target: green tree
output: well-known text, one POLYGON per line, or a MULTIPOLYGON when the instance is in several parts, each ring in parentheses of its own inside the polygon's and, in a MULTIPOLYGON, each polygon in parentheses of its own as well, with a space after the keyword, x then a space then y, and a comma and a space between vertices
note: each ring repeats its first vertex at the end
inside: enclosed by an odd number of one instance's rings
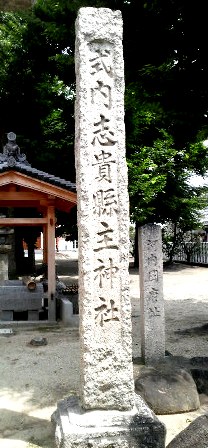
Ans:
POLYGON ((206 14, 204 2, 200 0, 196 7, 185 0, 93 0, 76 0, 72 1, 38 0, 29 13, 0 13, 0 108, 3 117, 0 130, 2 142, 7 131, 13 129, 18 136, 18 142, 30 161, 34 166, 71 180, 75 180, 74 163, 74 106, 75 84, 74 61, 74 25, 78 9, 82 6, 108 7, 122 10, 124 25, 124 51, 126 86, 125 108, 126 113, 127 154, 129 169, 129 188, 132 218, 140 225, 146 222, 163 222, 167 220, 180 221, 186 203, 187 219, 193 207, 198 207, 198 193, 192 188, 187 189, 187 178, 192 171, 203 175, 207 168, 207 150, 200 142, 207 137, 208 128, 207 117, 208 94, 207 81, 208 67, 206 47, 206 14))
POLYGON ((18 137, 18 142, 23 152, 27 154, 29 161, 36 167, 63 177, 71 178, 73 181, 75 177, 73 160, 74 152, 73 143, 74 121, 74 63, 70 48, 64 47, 65 42, 59 43, 52 39, 43 21, 32 12, 28 13, 1 13, 0 36, 1 71, 0 76, 0 107, 2 112, 1 131, 1 140, 3 145, 7 131, 14 130, 18 137), (66 77, 68 71, 68 84, 65 83, 66 77))
POLYGON ((178 230, 195 228, 200 219, 199 211, 206 203, 200 199, 201 192, 189 184, 190 173, 194 172, 198 174, 204 175, 207 169, 207 149, 201 143, 207 136, 208 129, 207 114, 208 95, 206 79, 208 67, 205 55, 205 48, 204 43, 206 39, 205 16, 204 6, 201 1, 195 15, 191 5, 182 0, 158 0, 151 2, 129 2, 129 14, 125 16, 128 38, 124 48, 134 39, 139 43, 136 54, 133 46, 131 51, 126 54, 126 113, 127 151, 129 171, 129 187, 131 210, 131 216, 138 226, 147 222, 172 222, 178 234, 178 230), (136 8, 140 13, 136 16, 136 8), (148 39, 143 38, 148 34, 148 39))

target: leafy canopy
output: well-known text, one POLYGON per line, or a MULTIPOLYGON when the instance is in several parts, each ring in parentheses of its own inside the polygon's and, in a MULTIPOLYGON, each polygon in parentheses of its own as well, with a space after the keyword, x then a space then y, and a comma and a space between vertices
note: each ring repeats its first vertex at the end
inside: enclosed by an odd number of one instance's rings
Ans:
POLYGON ((201 207, 198 191, 189 185, 188 181, 191 171, 203 175, 207 169, 207 149, 200 143, 207 137, 208 129, 208 65, 206 43, 206 14, 204 2, 200 0, 196 6, 185 0, 87 0, 62 0, 58 2, 54 0, 38 0, 29 12, 0 13, 0 108, 1 112, 0 137, 3 145, 5 138, 5 133, 12 130, 18 135, 18 143, 27 156, 32 165, 70 180, 75 180, 74 159, 74 99, 75 95, 74 44, 75 38, 74 25, 78 9, 83 6, 106 7, 121 10, 124 24, 124 52, 126 87, 125 102, 126 140, 129 173, 129 188, 132 219, 141 224, 148 222, 162 222, 167 219, 179 222, 183 218, 188 226, 188 216, 196 215, 195 210, 201 207))

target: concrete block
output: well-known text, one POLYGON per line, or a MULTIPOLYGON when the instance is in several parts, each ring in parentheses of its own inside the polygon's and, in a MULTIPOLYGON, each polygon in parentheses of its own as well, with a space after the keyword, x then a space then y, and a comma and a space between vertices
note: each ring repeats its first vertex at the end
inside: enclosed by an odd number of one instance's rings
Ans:
POLYGON ((65 298, 61 298, 60 303, 60 315, 61 319, 64 324, 70 324, 71 321, 73 316, 73 305, 69 300, 65 298))
POLYGON ((39 311, 37 310, 28 310, 28 320, 31 321, 38 321, 39 319, 39 311))
POLYGON ((13 321, 13 311, 7 310, 2 310, 1 315, 1 320, 6 321, 13 321))
POLYGON ((27 310, 36 310, 41 309, 42 305, 42 298, 43 292, 42 285, 37 285, 36 290, 29 292, 26 287, 21 284, 13 282, 12 284, 8 284, 0 286, 0 310, 26 311, 27 310))

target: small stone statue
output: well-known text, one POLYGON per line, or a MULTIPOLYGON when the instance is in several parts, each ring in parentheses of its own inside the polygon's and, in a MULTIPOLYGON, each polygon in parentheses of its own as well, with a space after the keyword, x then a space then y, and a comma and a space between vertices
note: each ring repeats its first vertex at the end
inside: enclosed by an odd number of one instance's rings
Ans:
POLYGON ((26 159, 26 155, 25 154, 21 154, 20 149, 16 142, 16 134, 13 132, 8 132, 7 137, 8 141, 3 148, 3 153, 0 153, 0 163, 7 163, 9 167, 13 167, 17 162, 29 165, 29 164, 26 159))
POLYGON ((20 155, 20 149, 16 142, 16 134, 12 132, 9 132, 7 135, 8 141, 4 147, 3 148, 3 154, 4 154, 8 157, 12 156, 16 158, 14 159, 18 158, 18 155, 20 155))

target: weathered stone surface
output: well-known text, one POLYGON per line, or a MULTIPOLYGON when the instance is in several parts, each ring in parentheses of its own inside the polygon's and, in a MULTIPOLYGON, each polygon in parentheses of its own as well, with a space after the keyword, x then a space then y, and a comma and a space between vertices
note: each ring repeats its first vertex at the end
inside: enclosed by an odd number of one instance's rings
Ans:
POLYGON ((128 271, 129 249, 129 206, 127 188, 127 171, 125 155, 124 100, 124 67, 122 49, 122 19, 120 11, 115 11, 105 8, 80 8, 76 24, 76 52, 75 56, 77 88, 75 112, 75 134, 76 176, 78 207, 79 292, 80 312, 81 370, 81 400, 84 409, 115 409, 124 410, 131 409, 134 404, 134 391, 132 362, 131 321, 131 311, 129 295, 129 278, 128 271))
POLYGON ((0 282, 3 282, 8 279, 8 253, 1 253, 0 251, 0 282))
POLYGON ((71 397, 58 403, 57 411, 52 416, 52 420, 56 425, 56 443, 58 447, 67 448, 155 448, 164 448, 165 444, 165 431, 164 427, 141 399, 137 398, 135 407, 130 411, 113 411, 95 410, 83 412, 78 400, 76 397, 71 397))
POLYGON ((48 338, 42 337, 37 337, 33 338, 30 342, 30 345, 35 346, 43 346, 48 344, 47 339, 48 338))
MULTIPOLYGON (((8 255, 11 250, 12 246, 11 245, 11 234, 13 234, 14 230, 7 227, 1 227, 0 230, 0 283, 5 281, 8 280, 9 264, 10 259, 9 259, 8 255)), ((2 217, 6 216, 1 214, 1 218, 2 217)))
POLYGON ((208 395, 208 358, 206 357, 195 357, 190 359, 189 366, 192 376, 196 384, 197 389, 199 393, 203 393, 207 395, 208 395))
POLYGON ((122 20, 120 11, 114 11, 104 8, 80 8, 76 24, 76 53, 75 57, 77 86, 75 115, 76 131, 76 164, 78 209, 79 287, 81 384, 80 385, 80 403, 75 396, 58 403, 57 412, 51 417, 56 425, 56 446, 64 448, 164 448, 165 438, 165 428, 156 418, 140 397, 135 398, 133 375, 131 329, 131 310, 129 294, 129 276, 128 272, 129 250, 129 209, 127 189, 127 171, 125 155, 124 108, 124 81, 122 47, 122 20))
POLYGON ((208 446, 208 415, 204 415, 197 418, 185 429, 175 438, 168 444, 167 448, 207 448, 208 446))
POLYGON ((191 375, 185 369, 169 366, 162 364, 161 367, 145 367, 141 368, 141 371, 135 382, 135 388, 137 393, 142 396, 145 401, 156 414, 169 414, 192 411, 199 408, 200 404, 197 389, 194 381, 191 375))
POLYGON ((164 359, 165 353, 165 317, 164 310, 163 287, 163 265, 162 244, 161 229, 160 225, 148 224, 139 228, 139 263, 140 285, 141 320, 141 347, 142 357, 145 363, 150 365, 154 362, 164 359))
MULTIPOLYGON (((166 366, 168 365, 170 369, 181 368, 187 370, 192 376, 196 385, 198 393, 203 393, 208 395, 208 357, 197 357, 189 358, 181 356, 170 356, 165 356, 164 365, 166 366)), ((138 364, 142 364, 141 359, 136 362, 138 364)), ((160 363, 160 367, 162 368, 162 363, 160 363)))

